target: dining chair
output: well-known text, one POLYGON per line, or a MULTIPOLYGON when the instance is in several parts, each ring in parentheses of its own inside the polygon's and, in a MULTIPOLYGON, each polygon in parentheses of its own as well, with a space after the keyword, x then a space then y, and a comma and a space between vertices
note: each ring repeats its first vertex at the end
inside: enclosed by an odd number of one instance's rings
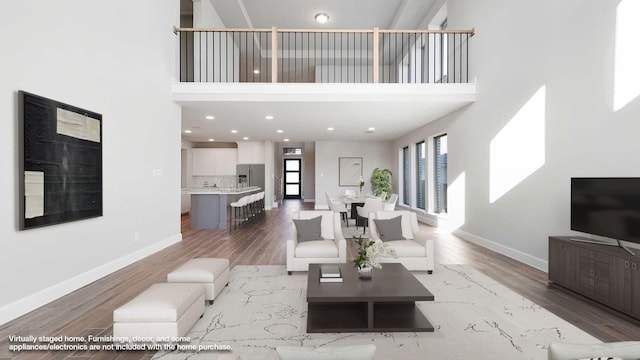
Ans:
POLYGON ((356 194, 355 190, 352 190, 349 189, 345 190, 345 197, 355 197, 356 195, 356 194))
POLYGON ((368 219, 370 213, 383 210, 382 199, 375 197, 373 198, 367 198, 365 201, 363 206, 355 208, 357 209, 358 218, 356 222, 356 227, 359 222, 363 224, 363 235, 366 231, 366 228, 368 224, 368 219))
POLYGON ((385 202, 383 202, 383 207, 385 211, 391 211, 395 210, 396 205, 398 200, 398 194, 394 193, 392 195, 391 193, 389 200, 385 202))
POLYGON ((341 218, 346 224, 348 228, 348 218, 346 205, 331 198, 328 193, 325 193, 327 203, 331 211, 338 213, 340 213, 341 218))

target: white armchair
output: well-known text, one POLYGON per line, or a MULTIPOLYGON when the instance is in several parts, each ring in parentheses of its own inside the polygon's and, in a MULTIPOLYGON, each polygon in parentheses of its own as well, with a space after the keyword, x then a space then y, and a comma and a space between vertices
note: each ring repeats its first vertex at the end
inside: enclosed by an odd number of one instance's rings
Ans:
POLYGON ((324 240, 313 240, 298 242, 298 236, 295 224, 292 223, 292 228, 291 235, 287 241, 286 245, 287 269, 289 275, 294 271, 308 271, 309 264, 314 263, 346 263, 346 241, 342 233, 340 221, 340 214, 329 211, 301 211, 293 214, 293 219, 311 219, 321 216, 321 236, 324 240))
POLYGON ((624 341, 598 344, 578 344, 554 342, 550 343, 548 349, 548 360, 572 360, 586 358, 612 358, 635 359, 640 357, 640 341, 624 341))
POLYGON ((434 269, 434 241, 428 238, 428 234, 419 228, 416 214, 408 211, 378 211, 369 215, 369 220, 370 238, 374 241, 382 241, 379 230, 375 223, 374 219, 392 219, 401 216, 401 228, 402 236, 406 239, 390 240, 386 240, 385 243, 394 249, 398 258, 386 257, 381 259, 381 263, 388 262, 400 262, 409 270, 418 270, 427 271, 430 275, 434 269))

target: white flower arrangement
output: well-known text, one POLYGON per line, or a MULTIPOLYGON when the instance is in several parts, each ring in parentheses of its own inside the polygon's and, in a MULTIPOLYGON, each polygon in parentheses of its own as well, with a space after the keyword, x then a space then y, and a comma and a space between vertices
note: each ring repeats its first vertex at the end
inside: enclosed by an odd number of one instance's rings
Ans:
POLYGON ((370 267, 381 268, 382 266, 379 261, 381 257, 388 256, 397 258, 396 251, 387 244, 383 242, 375 241, 364 239, 361 236, 353 238, 358 245, 358 253, 354 261, 354 267, 360 269, 370 267))

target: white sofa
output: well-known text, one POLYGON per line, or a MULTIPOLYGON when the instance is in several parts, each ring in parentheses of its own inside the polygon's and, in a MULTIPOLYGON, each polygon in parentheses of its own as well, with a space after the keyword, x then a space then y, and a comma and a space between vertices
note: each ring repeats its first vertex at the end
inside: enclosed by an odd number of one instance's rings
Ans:
POLYGON ((580 344, 553 342, 548 346, 548 360, 571 360, 597 358, 602 358, 613 357, 625 359, 625 360, 640 359, 640 341, 625 341, 621 342, 616 342, 597 344, 580 344))
POLYGON ((428 273, 432 273, 434 269, 434 243, 423 230, 419 228, 416 214, 408 211, 378 211, 369 215, 370 240, 381 242, 380 235, 374 219, 390 219, 401 216, 402 235, 405 239, 392 240, 384 242, 396 251, 398 258, 388 257, 381 258, 381 263, 390 262, 400 262, 409 270, 413 271, 415 270, 428 271, 428 273))
POLYGON ((311 219, 322 215, 321 224, 321 235, 324 240, 317 240, 298 242, 296 228, 294 223, 291 224, 292 228, 291 233, 286 245, 287 255, 287 270, 290 275, 292 271, 308 271, 309 264, 314 263, 346 263, 346 241, 342 233, 341 227, 340 214, 329 211, 301 211, 293 214, 293 219, 311 219))

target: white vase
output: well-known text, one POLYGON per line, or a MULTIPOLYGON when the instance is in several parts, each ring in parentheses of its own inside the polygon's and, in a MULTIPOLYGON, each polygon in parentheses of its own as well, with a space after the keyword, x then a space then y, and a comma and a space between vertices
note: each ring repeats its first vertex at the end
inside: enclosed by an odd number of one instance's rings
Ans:
POLYGON ((367 266, 367 267, 358 268, 358 272, 360 280, 361 279, 365 279, 367 280, 372 278, 372 275, 373 269, 371 266, 367 266))

